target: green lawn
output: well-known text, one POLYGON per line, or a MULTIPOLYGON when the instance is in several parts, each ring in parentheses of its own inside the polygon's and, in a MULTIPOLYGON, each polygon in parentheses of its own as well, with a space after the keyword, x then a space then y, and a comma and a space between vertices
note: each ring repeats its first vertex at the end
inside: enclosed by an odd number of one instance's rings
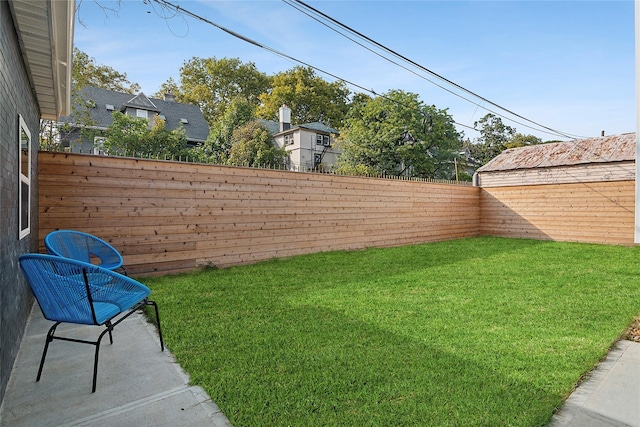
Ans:
POLYGON ((182 367, 190 374, 192 383, 202 386, 235 426, 291 426, 512 425, 529 426, 544 425, 583 375, 592 369, 640 311, 640 248, 483 237, 395 248, 315 254, 226 269, 211 269, 191 274, 144 279, 160 307, 166 342, 182 367))

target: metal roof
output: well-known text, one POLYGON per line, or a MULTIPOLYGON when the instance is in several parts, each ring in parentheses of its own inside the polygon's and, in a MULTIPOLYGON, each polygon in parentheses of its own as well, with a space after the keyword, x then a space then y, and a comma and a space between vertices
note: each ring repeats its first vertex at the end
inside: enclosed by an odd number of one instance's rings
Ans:
POLYGON ((69 114, 71 103, 70 95, 75 1, 71 0, 11 0, 10 5, 22 53, 28 72, 31 84, 39 106, 42 118, 56 120, 61 115, 69 114))
POLYGON ((542 168, 583 164, 628 161, 635 161, 636 133, 626 133, 624 134, 554 143, 542 144, 510 149, 504 151, 478 170, 478 172, 499 171, 522 169, 542 168))

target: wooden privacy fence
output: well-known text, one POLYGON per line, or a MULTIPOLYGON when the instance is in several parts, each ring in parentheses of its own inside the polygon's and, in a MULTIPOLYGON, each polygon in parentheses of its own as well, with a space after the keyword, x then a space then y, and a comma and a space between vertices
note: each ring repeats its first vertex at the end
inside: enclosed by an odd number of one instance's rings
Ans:
POLYGON ((635 197, 635 180, 591 182, 483 188, 481 195, 480 210, 482 234, 497 236, 615 244, 634 245, 635 197))
POLYGON ((177 273, 208 265, 223 267, 268 259, 322 251, 393 246, 476 236, 480 233, 480 188, 420 182, 281 171, 63 153, 39 152, 39 231, 40 243, 48 232, 57 229, 74 229, 88 232, 106 239, 123 254, 128 271, 135 275, 177 273))

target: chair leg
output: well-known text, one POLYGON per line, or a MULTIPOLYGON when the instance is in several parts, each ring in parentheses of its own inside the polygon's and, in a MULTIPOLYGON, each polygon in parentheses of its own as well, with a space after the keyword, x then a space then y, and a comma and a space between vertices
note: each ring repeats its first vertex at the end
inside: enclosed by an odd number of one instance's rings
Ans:
POLYGON ((155 310, 155 314, 159 336, 161 347, 161 351, 164 351, 164 345, 161 327, 160 317, 159 314, 158 307, 155 301, 148 300, 144 300, 146 305, 151 305, 153 306, 155 310))
POLYGON ((97 381, 97 375, 99 355, 100 345, 102 339, 104 335, 108 332, 111 338, 111 332, 113 328, 110 322, 108 326, 107 324, 107 329, 101 333, 99 337, 95 343, 93 343, 96 347, 95 351, 94 362, 93 376, 92 389, 92 393, 95 393, 96 389, 97 381))
POLYGON ((40 380, 46 356, 48 349, 49 344, 53 339, 54 334, 57 327, 62 322, 57 322, 50 328, 47 334, 46 341, 43 351, 39 368, 36 381, 37 382, 40 380))
POLYGON ((109 333, 110 343, 111 344, 113 344, 113 338, 112 336, 113 326, 111 322, 112 321, 108 321, 104 323, 109 333))

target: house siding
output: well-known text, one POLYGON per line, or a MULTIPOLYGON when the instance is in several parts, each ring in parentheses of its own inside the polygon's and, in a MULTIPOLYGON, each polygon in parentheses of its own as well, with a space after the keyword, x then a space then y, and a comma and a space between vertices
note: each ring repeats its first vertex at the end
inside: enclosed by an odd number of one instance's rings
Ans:
POLYGON ((628 181, 635 179, 635 161, 623 161, 619 162, 596 163, 562 166, 484 172, 478 173, 477 185, 484 188, 497 187, 532 185, 561 184, 595 182, 628 181))
POLYGON ((37 180, 37 156, 39 121, 39 109, 33 93, 21 54, 11 13, 8 2, 1 1, 0 6, 0 199, 0 403, 3 398, 33 300, 27 285, 19 269, 18 258, 23 253, 37 251, 38 222, 37 211, 38 189, 37 180), (19 172, 19 153, 18 144, 19 114, 23 117, 31 133, 33 164, 31 187, 31 232, 29 236, 19 240, 18 206, 19 172))

